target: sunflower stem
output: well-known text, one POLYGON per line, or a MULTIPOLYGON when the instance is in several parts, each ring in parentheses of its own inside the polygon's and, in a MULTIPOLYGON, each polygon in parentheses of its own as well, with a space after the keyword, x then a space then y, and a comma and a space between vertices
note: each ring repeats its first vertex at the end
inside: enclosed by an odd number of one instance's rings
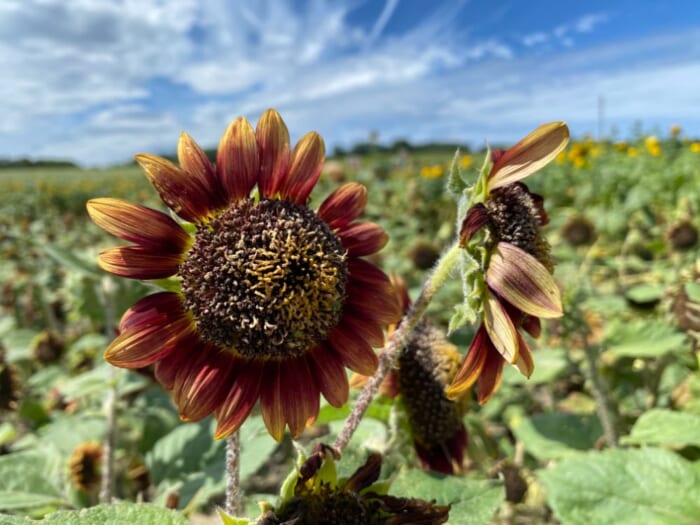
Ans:
POLYGON ((599 372, 597 366, 597 358, 596 353, 588 341, 588 333, 584 333, 583 348, 588 368, 588 374, 591 385, 591 390, 596 402, 596 411, 603 428, 603 434, 605 441, 610 448, 616 448, 618 445, 618 438, 616 428, 616 417, 611 409, 611 405, 607 395, 607 389, 599 372))
POLYGON ((370 377, 357 399, 352 410, 334 444, 335 449, 342 451, 348 444, 385 377, 394 365, 400 351, 405 345, 416 326, 422 318, 428 306, 437 292, 445 282, 458 262, 461 249, 456 241, 441 257, 424 283, 418 298, 401 320, 396 330, 380 354, 378 367, 374 375, 370 377))
POLYGON ((226 492, 225 507, 226 513, 233 517, 242 514, 240 487, 240 431, 237 430, 226 439, 226 492))
MULTIPOLYGON (((99 498, 101 502, 108 504, 112 502, 114 473, 114 452, 116 437, 116 411, 118 374, 116 368, 111 367, 110 380, 110 385, 105 402, 106 420, 106 434, 103 455, 103 471, 99 498)), ((113 300, 113 284, 111 279, 104 278, 98 288, 98 292, 102 299, 105 319, 105 332, 109 341, 115 336, 115 316, 113 300)))

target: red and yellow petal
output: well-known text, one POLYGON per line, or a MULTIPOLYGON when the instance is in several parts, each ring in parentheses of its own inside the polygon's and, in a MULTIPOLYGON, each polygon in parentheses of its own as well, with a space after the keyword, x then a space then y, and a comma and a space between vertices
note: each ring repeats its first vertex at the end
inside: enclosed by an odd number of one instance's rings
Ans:
POLYGON ((290 158, 290 144, 289 133, 285 124, 278 112, 273 109, 269 109, 259 119, 256 129, 256 137, 259 155, 259 175, 258 186, 262 197, 273 198, 277 192, 289 166, 290 158))
POLYGON ((563 311, 559 289, 553 277, 546 267, 534 257, 523 250, 509 243, 499 242, 491 256, 488 269, 486 273, 486 281, 490 288, 519 310, 527 314, 541 318, 554 318, 563 316, 563 311))
POLYGON ((309 132, 301 138, 295 147, 291 155, 289 170, 280 187, 280 193, 282 197, 298 204, 304 204, 320 176, 325 158, 325 148, 322 137, 317 132, 309 132))
POLYGON ((388 277, 378 268, 372 264, 361 259, 351 258, 348 262, 349 281, 346 287, 347 299, 347 304, 356 311, 360 311, 381 325, 385 325, 399 322, 403 312, 395 290, 388 277))
POLYGON ((378 365, 378 359, 368 342, 364 340, 361 336, 347 327, 342 325, 338 325, 328 334, 327 341, 341 359, 344 365, 354 371, 364 375, 371 375, 375 372, 378 365))
POLYGON ((178 160, 181 168, 191 177, 195 180, 197 184, 208 195, 209 209, 210 212, 222 208, 227 204, 221 183, 218 177, 214 166, 202 148, 186 132, 182 132, 178 142, 177 150, 178 160))
POLYGON ((490 340, 497 351, 502 355, 504 359, 510 363, 515 363, 518 356, 518 348, 517 331, 506 310, 498 299, 493 293, 487 292, 484 307, 484 324, 490 340))
POLYGON ((177 375, 173 386, 174 400, 178 407, 180 418, 184 421, 197 421, 209 415, 221 405, 226 398, 232 367, 234 360, 233 356, 210 345, 200 349, 197 358, 189 367, 182 368, 177 375))
POLYGON ((360 216, 366 207, 368 196, 367 188, 363 185, 358 183, 348 183, 333 191, 323 202, 318 210, 318 216, 328 224, 331 229, 342 228, 360 216))
POLYGON ((208 188, 202 184, 199 178, 191 175, 168 160, 155 155, 145 154, 140 154, 135 157, 136 162, 141 166, 150 182, 159 194, 163 202, 180 217, 189 222, 200 222, 206 219, 211 212, 217 208, 219 196, 211 195, 208 188))
POLYGON ((128 309, 123 315, 120 321, 119 326, 120 331, 124 331, 133 327, 164 323, 170 320, 175 320, 184 316, 185 312, 181 296, 173 292, 160 292, 143 297, 128 309))
POLYGON ((218 147, 217 154, 216 173, 231 203, 248 197, 252 189, 258 181, 259 167, 260 160, 255 132, 248 120, 243 117, 237 117, 229 126, 223 135, 218 147))
POLYGON ((483 324, 476 333, 465 358, 457 374, 445 392, 448 399, 453 400, 462 396, 478 379, 483 369, 488 352, 493 350, 483 324))
POLYGON ((493 165, 488 180, 488 187, 489 191, 511 184, 528 176, 540 169, 554 159, 560 151, 564 149, 569 139, 569 131, 565 122, 552 122, 539 127, 528 135, 515 145, 498 156, 493 165))
POLYGON ((319 346, 311 352, 310 357, 311 371, 313 376, 320 391, 331 405, 337 407, 341 407, 347 402, 349 393, 349 386, 346 372, 341 362, 333 352, 330 352, 326 346, 319 346))
POLYGON ((263 372, 265 368, 262 362, 249 360, 238 360, 233 367, 233 376, 230 382, 228 395, 216 412, 217 426, 214 439, 221 439, 238 430, 253 409, 260 395, 261 387, 263 383, 263 372))
POLYGON ((183 348, 191 343, 194 326, 192 319, 185 314, 180 317, 170 319, 166 322, 138 324, 123 331, 114 339, 105 352, 104 358, 114 366, 126 368, 140 368, 155 363, 174 351, 188 351, 190 348, 183 348))
POLYGON ((133 242, 143 247, 154 251, 172 253, 183 253, 190 244, 190 236, 172 218, 158 211, 123 200, 112 198, 98 198, 89 200, 87 204, 88 214, 95 224, 109 233, 127 241, 133 242))
POLYGON ((312 424, 318 415, 320 403, 320 392, 311 374, 307 360, 303 357, 285 361, 282 366, 286 369, 282 377, 283 401, 283 410, 285 419, 289 427, 291 435, 295 439, 299 437, 306 427, 312 424))
POLYGON ((180 370, 190 367, 196 358, 199 351, 205 344, 196 336, 180 344, 177 348, 155 363, 154 374, 157 381, 167 390, 172 390, 174 386, 176 377, 180 370))
POLYGON ((350 225, 340 230, 337 234, 346 250, 351 257, 359 257, 371 254, 380 250, 385 246, 389 239, 388 235, 383 228, 376 224, 371 222, 358 222, 350 225))
POLYGON ((498 388, 501 382, 504 362, 502 357, 496 352, 488 352, 486 356, 486 360, 479 378, 477 386, 477 400, 480 405, 484 405, 498 388))
POLYGON ((473 235, 487 224, 490 221, 486 208, 482 203, 479 203, 469 208, 461 226, 459 235, 461 247, 465 247, 473 235))
POLYGON ((521 374, 528 378, 531 376, 534 370, 534 363, 531 352, 526 342, 520 333, 518 333, 518 341, 519 345, 518 358, 515 364, 521 374))
POLYGON ((185 254, 177 253, 161 253, 138 246, 125 246, 103 250, 98 257, 98 265, 104 270, 115 275, 128 278, 149 280, 169 277, 176 274, 185 254))
POLYGON ((283 397, 285 393, 283 388, 282 377, 286 372, 278 361, 273 361, 266 363, 264 375, 266 384, 261 390, 260 402, 263 420, 269 433, 276 441, 280 441, 283 436, 286 422, 283 407, 283 397))
POLYGON ((383 346, 385 341, 384 333, 380 324, 362 313, 358 313, 356 309, 347 305, 344 311, 340 324, 344 324, 357 333, 373 347, 378 348, 383 346))

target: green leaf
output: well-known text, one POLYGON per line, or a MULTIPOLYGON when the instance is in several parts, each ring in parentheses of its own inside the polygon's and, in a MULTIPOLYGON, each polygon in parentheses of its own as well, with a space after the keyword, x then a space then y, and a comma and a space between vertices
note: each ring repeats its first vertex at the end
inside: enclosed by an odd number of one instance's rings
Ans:
POLYGON ((547 489, 549 503, 563 525, 587 525, 598 524, 633 525, 644 524, 665 525, 697 525, 700 514, 700 474, 692 464, 671 451, 653 448, 610 450, 580 454, 568 458, 552 468, 539 473, 547 489))
POLYGON ((569 365, 566 349, 537 349, 535 356, 536 361, 534 371, 532 375, 529 379, 523 376, 515 366, 508 366, 504 368, 503 381, 509 384, 545 384, 553 381, 565 373, 569 365))
POLYGON ((441 476, 417 470, 403 470, 396 478, 391 486, 390 492, 391 496, 417 498, 429 501, 434 500, 441 505, 451 504, 449 523, 464 525, 482 525, 490 522, 503 499, 503 489, 497 482, 493 481, 441 476))
POLYGON ((29 360, 33 358, 34 339, 39 335, 39 332, 31 329, 13 329, 2 338, 2 342, 6 350, 6 357, 8 362, 15 362, 23 360, 29 360))
POLYGON ((121 503, 113 505, 102 505, 77 511, 60 511, 47 515, 40 525, 132 525, 136 524, 143 525, 187 525, 188 521, 185 517, 175 511, 146 504, 121 503))
POLYGON ((700 283, 696 282, 687 282, 684 287, 687 294, 690 300, 696 302, 700 302, 700 283))
POLYGON ((635 423, 629 436, 625 436, 620 439, 623 444, 639 445, 652 444, 664 445, 673 448, 681 448, 691 445, 700 447, 700 416, 663 409, 653 409, 643 414, 635 423))
POLYGON ((609 349, 603 354, 614 358, 627 357, 649 358, 658 357, 670 352, 683 350, 688 346, 685 334, 677 331, 665 323, 658 321, 638 321, 636 322, 624 322, 610 323, 610 327, 606 331, 606 339, 609 344, 609 349))
MULTIPOLYGON (((55 413, 55 420, 41 427, 38 431, 38 441, 49 444, 66 455, 70 455, 79 444, 90 441, 102 440, 106 431, 106 422, 104 417, 77 413, 71 414, 55 413)), ((34 435, 29 434, 15 445, 16 448, 34 447, 34 435)))
POLYGON ((12 509, 41 507, 50 504, 59 504, 64 501, 57 486, 62 475, 62 462, 54 455, 50 454, 45 450, 39 451, 22 452, 0 456, 0 509, 12 509))
POLYGON ((658 284, 652 284, 644 283, 632 287, 625 291, 625 297, 635 303, 643 304, 654 302, 660 300, 665 291, 665 286, 658 284))
POLYGON ((92 279, 102 279, 105 275, 96 264, 87 261, 75 255, 72 251, 48 244, 38 245, 37 246, 41 249, 52 259, 60 265, 70 270, 81 274, 92 279))
POLYGON ((518 440, 522 442, 528 452, 539 459, 545 460, 562 458, 593 447, 602 434, 602 429, 597 417, 589 415, 583 415, 564 413, 546 413, 524 418, 521 414, 510 416, 508 424, 518 440))
MULTIPOLYGON (((42 494, 38 494, 16 491, 0 491, 0 509, 5 510, 29 509, 50 506, 60 506, 65 503, 60 497, 42 494)), ((5 522, 0 521, 0 525, 5 522)))

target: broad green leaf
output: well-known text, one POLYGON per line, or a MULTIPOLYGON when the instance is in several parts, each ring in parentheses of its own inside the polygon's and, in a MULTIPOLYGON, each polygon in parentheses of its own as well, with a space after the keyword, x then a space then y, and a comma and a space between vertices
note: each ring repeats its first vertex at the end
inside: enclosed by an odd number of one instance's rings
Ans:
POLYGON ((508 423, 516 438, 523 443, 528 452, 539 459, 543 460, 563 458, 593 447, 602 434, 602 429, 596 416, 564 413, 545 413, 527 417, 517 414, 510 417, 508 423))
MULTIPOLYGON (((41 427, 37 432, 38 441, 49 444, 67 456, 71 454, 75 447, 86 441, 102 441, 106 431, 106 422, 104 417, 85 414, 80 412, 72 414, 55 413, 56 419, 41 427)), ((28 435, 16 444, 16 448, 34 447, 32 435, 28 435)))
POLYGON ((697 525, 700 515, 700 473, 691 463, 672 452, 664 449, 644 448, 624 450, 620 449, 583 453, 565 459, 555 466, 538 474, 547 488, 548 502, 563 525, 593 525, 597 524, 634 525, 643 524, 666 525, 697 525))
POLYGON ((34 339, 39 335, 39 332, 34 330, 21 328, 19 329, 14 329, 5 334, 1 341, 6 350, 6 358, 8 362, 15 362, 25 360, 29 360, 33 358, 34 339))
MULTIPOLYGON (((29 509, 49 506, 53 506, 57 507, 66 504, 62 497, 43 494, 38 494, 26 492, 14 491, 0 491, 0 509, 5 510, 29 509)), ((0 525, 3 524, 1 516, 0 518, 0 525)))
POLYGON ((609 344, 608 350, 603 354, 614 358, 627 357, 634 357, 649 358, 658 357, 667 353, 682 350, 688 347, 687 340, 685 334, 678 332, 667 324, 659 321, 636 321, 638 322, 626 323, 620 322, 611 324, 606 330, 606 338, 609 344))
POLYGON ((106 276, 95 263, 89 262, 79 257, 73 252, 54 245, 47 244, 38 246, 53 260, 63 267, 74 272, 78 272, 84 276, 96 280, 106 276))
POLYGON ((684 287, 689 299, 695 302, 700 302, 700 283, 696 282, 690 282, 686 283, 684 287))
POLYGON ((566 350, 562 349, 537 349, 534 355, 535 363, 535 368, 533 373, 529 379, 525 377, 513 366, 504 367, 503 379, 504 383, 517 384, 544 384, 549 383, 565 373, 569 365, 566 355, 566 350))
POLYGON ((503 488, 496 482, 492 481, 440 476, 417 470, 403 470, 394 480, 389 491, 391 496, 417 498, 429 501, 434 500, 441 505, 451 504, 449 523, 464 525, 482 525, 490 522, 504 497, 503 488))
POLYGON ((188 521, 183 515, 175 511, 146 504, 124 503, 120 503, 113 505, 102 505, 77 511, 60 511, 47 515, 41 523, 41 525, 153 525, 187 525, 188 521))
POLYGON ((625 297, 635 303, 643 304, 645 303, 649 303, 660 300, 666 289, 663 285, 657 284, 646 284, 637 285, 625 291, 625 297))
POLYGON ((63 474, 62 469, 63 465, 59 458, 51 454, 46 449, 41 451, 34 451, 22 452, 0 456, 0 509, 12 509, 42 507, 48 504, 59 503, 64 501, 58 488, 63 474))
POLYGON ((654 409, 642 414, 640 418, 636 421, 629 435, 621 438, 623 444, 639 445, 652 444, 664 445, 674 448, 682 448, 686 446, 700 446, 700 416, 692 414, 677 412, 665 409, 654 409))

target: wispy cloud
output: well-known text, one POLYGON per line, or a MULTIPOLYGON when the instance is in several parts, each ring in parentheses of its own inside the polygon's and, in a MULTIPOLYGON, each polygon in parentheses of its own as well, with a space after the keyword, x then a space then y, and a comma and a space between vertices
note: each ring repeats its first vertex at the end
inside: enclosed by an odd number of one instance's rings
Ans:
POLYGON ((184 0, 166 5, 158 0, 124 0, 120 5, 93 0, 65 3, 58 0, 36 2, 7 0, 0 4, 0 67, 6 73, 0 88, 0 155, 65 156, 90 165, 124 161, 139 151, 170 152, 181 129, 186 129, 204 146, 214 146, 230 119, 242 113, 254 121, 267 106, 279 108, 294 135, 317 128, 332 146, 365 139, 369 130, 378 130, 381 137, 417 140, 449 139, 462 141, 511 140, 546 119, 568 119, 575 130, 594 129, 596 99, 601 94, 609 101, 609 118, 624 122, 638 118, 697 119, 694 88, 700 75, 700 50, 687 46, 700 36, 697 30, 606 46, 564 50, 565 40, 597 29, 608 19, 604 13, 591 14, 545 31, 529 33, 518 42, 498 33, 478 38, 468 25, 470 3, 445 2, 397 31, 393 21, 404 5, 397 0, 387 0, 371 19, 355 20, 356 1, 313 0, 301 11, 293 1, 240 2, 184 0), (559 52, 534 56, 537 47, 559 42, 559 52))

